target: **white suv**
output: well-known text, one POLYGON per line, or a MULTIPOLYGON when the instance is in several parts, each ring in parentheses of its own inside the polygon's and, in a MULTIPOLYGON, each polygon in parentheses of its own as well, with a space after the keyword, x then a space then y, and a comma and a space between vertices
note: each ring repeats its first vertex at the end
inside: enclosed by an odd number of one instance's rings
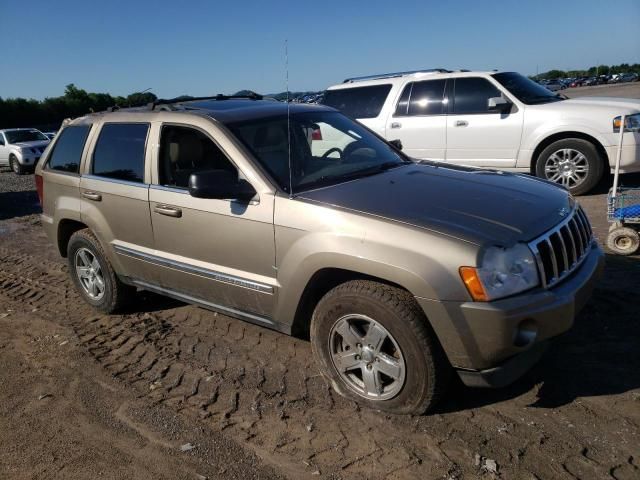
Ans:
POLYGON ((512 72, 454 72, 439 69, 394 73, 347 79, 341 84, 330 87, 326 92, 323 103, 338 109, 361 122, 388 140, 400 140, 405 153, 414 158, 527 172, 563 185, 574 194, 584 194, 596 185, 605 170, 613 165, 617 149, 620 115, 627 115, 626 125, 633 131, 625 136, 621 162, 621 173, 640 171, 640 100, 598 97, 570 99, 552 92, 523 76, 512 72))
POLYGON ((20 175, 34 170, 39 159, 50 142, 50 139, 38 130, 29 128, 17 128, 0 130, 0 166, 9 166, 15 173, 20 175))

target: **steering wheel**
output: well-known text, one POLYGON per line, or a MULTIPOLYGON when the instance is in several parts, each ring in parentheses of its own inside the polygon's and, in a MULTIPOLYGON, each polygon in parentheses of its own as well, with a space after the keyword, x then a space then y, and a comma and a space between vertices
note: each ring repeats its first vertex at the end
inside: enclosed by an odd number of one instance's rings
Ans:
POLYGON ((342 161, 343 156, 343 152, 340 148, 334 147, 332 148, 331 148, 324 153, 321 158, 328 158, 330 154, 337 152, 340 156, 339 161, 342 161))
POLYGON ((356 141, 351 143, 347 145, 342 153, 341 158, 343 161, 347 159, 358 149, 366 147, 366 145, 362 140, 358 140, 356 141))

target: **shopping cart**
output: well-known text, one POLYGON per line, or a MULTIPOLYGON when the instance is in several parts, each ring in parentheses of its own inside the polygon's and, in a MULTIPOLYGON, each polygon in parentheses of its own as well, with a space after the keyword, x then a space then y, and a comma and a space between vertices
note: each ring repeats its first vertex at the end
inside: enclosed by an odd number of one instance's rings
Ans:
POLYGON ((619 172, 623 141, 624 133, 637 130, 628 128, 626 117, 622 114, 619 127, 619 142, 614 172, 614 182, 607 198, 608 206, 607 210, 608 220, 611 224, 607 240, 607 248, 620 255, 630 255, 636 252, 640 244, 640 188, 631 188, 619 187, 619 172))

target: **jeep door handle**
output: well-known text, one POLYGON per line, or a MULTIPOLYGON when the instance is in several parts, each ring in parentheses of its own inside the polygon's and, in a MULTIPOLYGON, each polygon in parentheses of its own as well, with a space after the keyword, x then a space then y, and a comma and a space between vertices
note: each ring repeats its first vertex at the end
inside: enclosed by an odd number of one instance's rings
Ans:
POLYGON ((182 215, 182 210, 178 208, 165 205, 155 205, 154 211, 159 214, 176 218, 180 218, 182 215))
POLYGON ((401 123, 397 122, 392 122, 390 126, 391 129, 397 129, 402 127, 401 123))
POLYGON ((468 126, 468 121, 464 120, 458 120, 455 122, 455 126, 458 127, 464 127, 468 126))
POLYGON ((98 202, 102 200, 102 196, 99 194, 95 192, 91 191, 84 191, 82 194, 83 197, 89 200, 96 201, 98 202))

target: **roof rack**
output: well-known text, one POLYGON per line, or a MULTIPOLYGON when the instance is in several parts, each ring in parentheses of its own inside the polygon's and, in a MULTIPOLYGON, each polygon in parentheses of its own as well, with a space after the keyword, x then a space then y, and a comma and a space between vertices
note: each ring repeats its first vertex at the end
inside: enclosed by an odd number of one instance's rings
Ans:
POLYGON ((219 101, 233 99, 239 99, 262 100, 264 96, 254 93, 243 95, 225 95, 219 94, 214 96, 196 97, 184 98, 186 97, 177 97, 173 99, 159 99, 146 105, 151 110, 155 110, 155 106, 179 104, 198 101, 213 100, 219 101))
POLYGON ((451 73, 451 71, 446 69, 440 68, 435 68, 433 69, 424 69, 418 70, 387 73, 371 75, 355 77, 348 78, 343 81, 343 83, 349 83, 368 80, 391 78, 399 77, 412 74, 421 73, 451 73))

